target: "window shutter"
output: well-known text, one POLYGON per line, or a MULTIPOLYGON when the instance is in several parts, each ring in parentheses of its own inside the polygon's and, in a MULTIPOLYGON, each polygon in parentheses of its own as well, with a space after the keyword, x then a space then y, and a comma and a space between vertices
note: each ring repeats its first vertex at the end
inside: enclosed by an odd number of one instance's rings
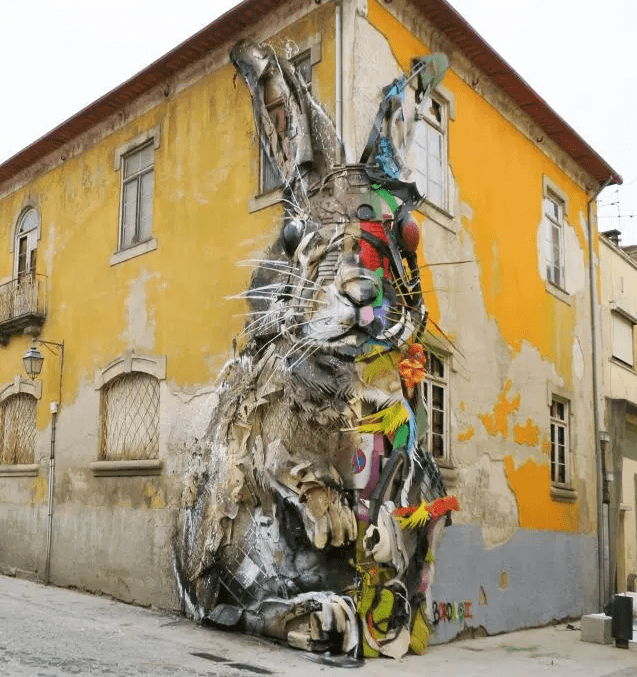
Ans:
POLYGON ((613 313, 613 356, 630 366, 634 366, 634 350, 633 327, 632 322, 623 316, 617 313, 613 313))

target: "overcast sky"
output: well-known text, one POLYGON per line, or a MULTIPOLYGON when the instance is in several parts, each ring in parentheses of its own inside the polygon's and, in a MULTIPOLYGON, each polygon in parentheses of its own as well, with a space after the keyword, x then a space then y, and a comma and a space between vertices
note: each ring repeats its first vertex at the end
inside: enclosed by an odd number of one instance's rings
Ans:
MULTIPOLYGON (((600 231, 618 227, 623 233, 622 244, 637 244, 637 56, 637 0, 485 0, 449 0, 494 49, 624 178, 624 187, 605 189, 600 199, 600 231)), ((105 4, 81 0, 0 0, 0 162, 5 160, 205 26, 235 3, 230 0, 112 0, 105 4)))

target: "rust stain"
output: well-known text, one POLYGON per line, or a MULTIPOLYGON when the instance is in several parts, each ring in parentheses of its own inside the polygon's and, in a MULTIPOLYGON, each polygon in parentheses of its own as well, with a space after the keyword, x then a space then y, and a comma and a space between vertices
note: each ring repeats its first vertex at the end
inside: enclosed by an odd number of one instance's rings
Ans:
POLYGON ((503 438, 507 438, 509 434, 508 420, 508 416, 517 411, 520 404, 521 396, 519 393, 514 397, 508 400, 509 391, 513 382, 509 379, 505 383, 502 391, 494 407, 492 414, 479 414, 479 417, 487 431, 492 437, 501 434, 503 438))
POLYGON ((578 532, 580 523, 580 506, 579 501, 568 503, 554 500, 551 496, 551 488, 550 469, 548 465, 537 465, 531 458, 516 470, 512 456, 508 455, 504 457, 504 466, 508 481, 516 497, 519 514, 519 526, 523 528, 568 532, 578 532))
POLYGON ((458 433, 457 437, 458 441, 466 441, 470 439, 474 436, 475 432, 475 430, 473 426, 468 427, 464 432, 458 433))
POLYGON ((537 446, 539 442, 539 435, 540 431, 539 426, 535 425, 529 417, 525 425, 517 424, 514 427, 514 439, 517 444, 525 445, 533 447, 537 446))

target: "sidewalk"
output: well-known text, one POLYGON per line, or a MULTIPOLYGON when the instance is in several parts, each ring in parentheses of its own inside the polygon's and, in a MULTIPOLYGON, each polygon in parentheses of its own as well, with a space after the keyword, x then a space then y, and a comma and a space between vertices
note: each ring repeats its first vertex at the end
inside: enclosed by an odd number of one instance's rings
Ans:
POLYGON ((314 662, 306 654, 253 637, 203 628, 179 616, 128 605, 109 599, 0 575, 0 675, 14 677, 57 677, 69 675, 83 675, 178 677, 253 677, 267 674, 312 677, 329 673, 366 677, 429 676, 460 677, 523 677, 541 675, 562 675, 566 677, 637 677, 637 646, 633 642, 629 650, 580 642, 580 632, 561 625, 433 646, 425 656, 409 656, 400 661, 381 659, 367 661, 357 672, 314 662))

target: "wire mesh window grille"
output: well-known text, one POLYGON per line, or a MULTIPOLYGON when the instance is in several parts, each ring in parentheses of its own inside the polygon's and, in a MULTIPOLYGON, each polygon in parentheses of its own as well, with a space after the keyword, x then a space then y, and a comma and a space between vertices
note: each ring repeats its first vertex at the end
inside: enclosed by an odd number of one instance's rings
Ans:
POLYGON ((158 457, 159 443, 159 381, 153 376, 139 372, 131 372, 117 377, 102 388, 101 406, 100 459, 109 460, 153 459, 158 457))
POLYGON ((30 464, 34 462, 36 424, 36 400, 33 396, 23 393, 18 393, 7 398, 0 406, 0 464, 30 464))

